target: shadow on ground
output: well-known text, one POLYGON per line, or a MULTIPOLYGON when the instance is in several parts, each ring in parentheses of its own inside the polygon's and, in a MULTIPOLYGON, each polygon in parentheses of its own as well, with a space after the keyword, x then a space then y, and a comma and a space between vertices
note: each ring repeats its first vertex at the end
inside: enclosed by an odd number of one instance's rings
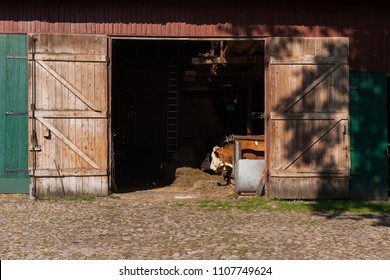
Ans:
POLYGON ((319 201, 310 205, 311 210, 317 215, 324 217, 328 219, 349 219, 356 220, 369 219, 373 221, 372 226, 381 226, 390 227, 390 202, 386 201, 370 201, 348 200, 330 200, 328 201, 319 201))

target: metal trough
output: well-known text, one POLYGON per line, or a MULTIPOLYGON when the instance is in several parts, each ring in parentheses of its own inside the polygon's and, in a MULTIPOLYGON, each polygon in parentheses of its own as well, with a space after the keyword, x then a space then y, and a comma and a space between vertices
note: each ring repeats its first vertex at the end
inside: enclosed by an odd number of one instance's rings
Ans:
POLYGON ((265 161, 262 159, 240 159, 235 162, 234 169, 235 191, 238 194, 252 194, 254 195, 259 192, 263 171, 265 167, 265 161))

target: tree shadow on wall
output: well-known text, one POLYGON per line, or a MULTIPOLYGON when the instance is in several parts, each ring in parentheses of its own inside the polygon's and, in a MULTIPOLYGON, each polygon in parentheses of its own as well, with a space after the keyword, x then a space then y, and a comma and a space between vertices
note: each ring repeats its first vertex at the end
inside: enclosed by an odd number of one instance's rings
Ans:
MULTIPOLYGON (((272 128, 270 138, 275 142, 270 159, 271 176, 273 170, 285 175, 278 183, 283 189, 280 195, 291 195, 288 189, 301 188, 301 192, 291 192, 301 198, 305 198, 305 192, 314 198, 323 198, 346 199, 350 198, 349 172, 350 165, 349 152, 349 123, 348 114, 349 86, 349 75, 348 68, 343 68, 343 63, 325 63, 329 56, 342 60, 340 50, 347 58, 348 52, 340 45, 335 45, 331 39, 325 41, 315 46, 315 50, 319 50, 319 55, 314 54, 313 58, 314 62, 313 66, 297 65, 281 66, 268 69, 274 77, 270 83, 271 91, 279 97, 272 96, 270 113, 276 115, 272 128), (295 180, 288 176, 289 172, 302 174, 301 179, 295 180), (305 178, 305 172, 311 173, 317 179, 305 178), (310 191, 311 184, 316 186, 316 194, 310 191)), ((317 212, 319 204, 313 204, 313 211, 328 218, 349 219, 374 219, 373 226, 390 226, 390 215, 374 203, 358 203, 354 206, 374 211, 380 214, 348 214, 348 206, 351 200, 345 200, 344 206, 329 213, 317 212)), ((377 152, 381 141, 386 141, 386 135, 380 134, 375 146, 363 144, 360 149, 369 149, 374 151, 367 160, 366 165, 378 161, 383 163, 382 169, 388 167, 383 159, 385 148, 381 152, 377 152)), ((375 121, 363 114, 359 117, 361 128, 380 133, 386 128, 380 120, 375 121)), ((290 51, 289 39, 286 44, 280 44, 277 49, 272 50, 276 59, 284 60, 297 55, 290 51)), ((372 195, 366 185, 365 195, 365 199, 370 199, 372 195)), ((367 110, 372 103, 366 102, 367 110)), ((300 47, 304 49, 307 42, 300 47)), ((374 119, 378 114, 374 114, 374 119)))
MULTIPOLYGON (((279 188, 277 196, 291 198, 295 195, 299 198, 315 198, 346 199, 350 198, 349 189, 350 156, 349 129, 349 70, 347 65, 350 51, 355 55, 360 51, 355 49, 351 50, 347 45, 343 45, 342 40, 327 38, 318 41, 314 38, 297 38, 298 42, 291 39, 281 39, 270 52, 272 57, 266 67, 272 78, 267 82, 271 92, 268 115, 272 128, 269 132, 269 139, 273 140, 269 164, 272 177, 272 170, 276 172, 280 179, 277 184, 279 188), (308 179, 303 183, 295 177, 297 173, 308 179), (293 61, 299 57, 309 63, 293 61), (310 185, 315 185, 315 194, 310 185), (290 60, 291 64, 285 63, 290 60), (298 187, 299 191, 293 190, 298 187)), ((373 226, 390 226, 390 217, 385 211, 378 214, 365 214, 347 215, 347 208, 334 211, 330 214, 317 211, 318 207, 313 203, 313 212, 328 218, 374 219, 373 226)), ((377 131, 383 130, 382 124, 365 118, 364 126, 377 131)), ((288 35, 298 36, 302 35, 299 30, 290 27, 288 35)), ((325 31, 320 34, 324 37, 330 37, 330 33, 325 31)), ((238 26, 236 31, 242 33, 238 26)), ((350 200, 342 200, 347 204, 350 200)), ((247 30, 251 34, 255 31, 247 30)))
POLYGON ((269 87, 271 94, 268 114, 270 127, 269 131, 270 147, 269 163, 271 175, 271 189, 276 188, 274 195, 286 198, 348 198, 349 154, 348 117, 348 69, 347 65, 348 47, 342 39, 322 38, 280 38, 271 38, 270 61, 267 66, 270 78, 269 87))

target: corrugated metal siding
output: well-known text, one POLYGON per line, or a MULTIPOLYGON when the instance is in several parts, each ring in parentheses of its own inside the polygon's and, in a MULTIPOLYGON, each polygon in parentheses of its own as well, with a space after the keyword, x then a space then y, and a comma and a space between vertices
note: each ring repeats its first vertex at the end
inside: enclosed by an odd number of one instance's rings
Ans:
POLYGON ((138 2, 134 1, 124 4, 113 1, 99 2, 66 1, 62 3, 43 2, 3 4, 0 13, 0 33, 59 33, 104 34, 124 36, 191 37, 213 37, 222 36, 226 37, 259 36, 305 36, 309 37, 330 36, 346 36, 350 38, 350 46, 351 70, 355 71, 390 72, 390 58, 386 50, 390 43, 390 20, 388 16, 390 9, 378 4, 356 4, 352 6, 334 1, 330 1, 307 4, 303 1, 282 1, 266 4, 247 0, 244 5, 239 1, 229 4, 225 1, 201 2, 203 1, 191 2, 179 1, 175 2, 149 1, 138 2))

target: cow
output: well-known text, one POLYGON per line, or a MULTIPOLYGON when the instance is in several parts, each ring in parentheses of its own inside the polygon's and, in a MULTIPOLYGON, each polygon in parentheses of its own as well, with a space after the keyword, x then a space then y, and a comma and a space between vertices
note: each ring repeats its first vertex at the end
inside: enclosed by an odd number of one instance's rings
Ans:
MULTIPOLYGON (((233 152, 234 144, 230 143, 222 147, 217 146, 213 147, 212 153, 211 154, 211 158, 210 169, 216 172, 220 171, 222 168, 226 167, 233 168, 233 152)), ((246 159, 264 159, 264 152, 265 148, 264 145, 264 141, 242 140, 238 140, 241 145, 241 150, 242 154, 241 158, 246 159)))
POLYGON ((200 170, 204 171, 208 171, 212 169, 210 167, 212 158, 211 157, 211 153, 207 153, 206 157, 205 158, 201 164, 200 166, 200 170))
MULTIPOLYGON (((200 166, 200 170, 207 172, 213 172, 213 171, 210 167, 212 159, 212 157, 211 153, 207 153, 207 154, 200 166)), ((219 138, 215 145, 219 146, 223 146, 230 143, 230 142, 234 141, 233 136, 233 135, 228 136, 219 138)))
MULTIPOLYGON (((211 156, 210 169, 217 173, 222 173, 227 184, 229 184, 232 171, 233 167, 233 155, 234 143, 227 143, 226 145, 221 147, 217 146, 214 146, 210 156, 211 156)), ((241 158, 246 159, 264 159, 265 144, 264 140, 254 141, 256 140, 237 140, 240 144, 241 148, 241 158)), ((259 136, 259 139, 264 139, 264 136, 259 136)))

